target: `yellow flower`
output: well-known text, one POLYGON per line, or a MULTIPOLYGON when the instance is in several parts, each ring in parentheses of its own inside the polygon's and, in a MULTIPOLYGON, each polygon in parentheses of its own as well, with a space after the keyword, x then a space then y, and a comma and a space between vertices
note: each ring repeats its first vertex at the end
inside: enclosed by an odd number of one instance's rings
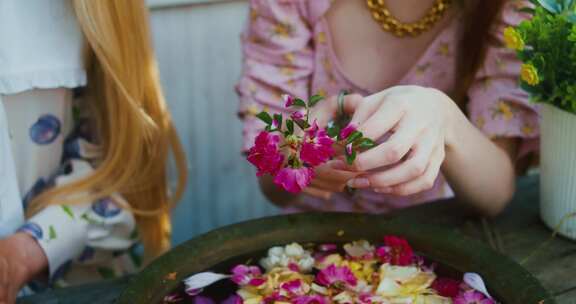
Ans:
POLYGON ((520 50, 524 49, 524 42, 522 38, 518 32, 512 27, 507 27, 504 31, 504 41, 506 45, 507 48, 515 50, 520 50))
POLYGON ((514 114, 509 104, 503 101, 501 101, 497 104, 497 108, 496 112, 501 115, 503 116, 505 121, 508 121, 513 118, 514 114))
POLYGON ((538 74, 538 72, 535 67, 531 64, 522 64, 521 69, 521 79, 527 83, 528 84, 533 86, 538 84, 540 81, 538 74))

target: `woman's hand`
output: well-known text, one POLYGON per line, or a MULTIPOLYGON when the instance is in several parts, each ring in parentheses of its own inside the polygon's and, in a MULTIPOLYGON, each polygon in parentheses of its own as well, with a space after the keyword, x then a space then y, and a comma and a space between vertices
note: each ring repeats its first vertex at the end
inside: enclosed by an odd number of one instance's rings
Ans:
MULTIPOLYGON (((343 170, 342 166, 336 167, 342 162, 338 160, 331 160, 324 164, 315 168, 315 177, 312 181, 311 186, 307 187, 304 192, 312 196, 328 200, 334 192, 343 192, 347 182, 361 174, 360 172, 354 172, 343 170)), ((337 95, 320 102, 317 106, 312 109, 311 116, 311 121, 316 121, 320 128, 325 128, 330 121, 334 120, 337 116, 339 111, 341 110, 346 114, 352 115, 363 99, 362 95, 354 94, 344 96, 342 105, 343 109, 339 109, 337 95)), ((340 154, 344 149, 342 146, 335 147, 335 151, 340 154)))
POLYGON ((455 114, 458 108, 450 98, 438 90, 416 86, 397 86, 367 97, 357 108, 351 121, 366 137, 377 140, 389 133, 390 137, 379 145, 358 155, 352 167, 353 171, 365 173, 360 176, 349 181, 349 186, 356 188, 370 188, 378 192, 405 196, 428 190, 433 186, 445 157, 445 149, 451 143, 453 123, 455 114))
MULTIPOLYGON (((315 168, 315 176, 311 185, 303 190, 304 193, 319 198, 327 200, 331 197, 334 192, 342 192, 348 181, 358 176, 362 172, 354 172, 347 170, 341 166, 337 168, 333 166, 342 163, 336 159, 328 162, 315 168)), ((336 118, 340 110, 349 115, 352 115, 359 104, 363 101, 363 96, 356 94, 352 94, 344 96, 343 109, 339 109, 338 101, 336 96, 331 97, 318 103, 310 112, 310 122, 316 122, 320 128, 326 127, 328 123, 336 118)), ((259 179, 261 190, 269 200, 281 207, 285 207, 294 201, 296 196, 280 190, 273 182, 272 177, 264 176, 259 179)), ((344 147, 335 147, 335 152, 342 152, 344 147)))
POLYGON ((16 296, 21 288, 29 281, 46 269, 48 264, 47 259, 42 249, 36 241, 29 235, 25 233, 17 233, 0 241, 0 304, 10 304, 15 303, 16 296))

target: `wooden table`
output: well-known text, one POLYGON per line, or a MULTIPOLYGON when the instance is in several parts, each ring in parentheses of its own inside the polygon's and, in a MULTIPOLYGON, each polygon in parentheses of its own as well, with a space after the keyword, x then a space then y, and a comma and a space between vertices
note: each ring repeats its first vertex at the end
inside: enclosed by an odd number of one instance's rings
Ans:
MULTIPOLYGON (((493 248, 511 257, 520 263, 538 278, 557 298, 559 304, 576 304, 576 242, 560 238, 551 238, 552 231, 547 228, 541 223, 538 213, 539 189, 537 176, 519 178, 517 195, 504 213, 496 219, 490 220, 473 218, 455 201, 447 201, 410 208, 398 212, 398 216, 408 216, 420 221, 433 223, 457 230, 475 238, 483 240, 493 248)), ((112 303, 128 282, 128 278, 99 283, 62 289, 21 299, 18 303, 67 304, 112 303)))

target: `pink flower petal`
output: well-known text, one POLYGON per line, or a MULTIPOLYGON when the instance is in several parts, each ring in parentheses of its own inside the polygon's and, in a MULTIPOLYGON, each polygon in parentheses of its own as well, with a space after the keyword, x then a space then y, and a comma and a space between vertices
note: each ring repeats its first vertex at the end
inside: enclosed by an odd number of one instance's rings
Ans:
POLYGON ((357 130, 357 127, 353 124, 348 124, 347 126, 340 131, 339 138, 340 140, 344 140, 348 138, 353 132, 357 130))
POLYGON ((285 107, 289 107, 293 105, 295 100, 294 97, 288 94, 283 94, 281 98, 285 105, 285 107))
POLYGON ((290 193, 299 193, 310 184, 314 175, 314 171, 310 168, 305 167, 299 168, 293 168, 287 167, 281 169, 276 175, 274 179, 274 183, 290 193))

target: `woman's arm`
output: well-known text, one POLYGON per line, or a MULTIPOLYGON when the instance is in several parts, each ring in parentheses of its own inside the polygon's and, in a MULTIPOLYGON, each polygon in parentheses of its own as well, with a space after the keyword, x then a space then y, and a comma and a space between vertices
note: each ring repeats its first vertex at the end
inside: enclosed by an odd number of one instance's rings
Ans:
MULTIPOLYGON (((310 79, 314 69, 314 51, 312 43, 313 32, 310 26, 311 18, 307 12, 308 6, 306 2, 297 1, 281 3, 274 1, 266 1, 250 0, 250 16, 248 25, 242 35, 243 68, 241 77, 237 87, 240 103, 240 117, 243 122, 243 151, 246 152, 254 144, 254 140, 258 133, 263 130, 264 125, 254 116, 264 109, 271 113, 289 114, 281 101, 280 95, 284 93, 300 98, 306 99, 310 94, 310 79)), ((259 181, 262 191, 270 201, 282 207, 289 205, 298 197, 285 192, 275 185, 270 177, 264 175, 259 181)), ((308 193, 319 197, 328 198, 331 192, 318 189, 305 189, 308 193)), ((347 179, 343 179, 339 182, 343 186, 347 179)), ((321 179, 321 175, 317 174, 317 180, 321 179)))
POLYGON ((515 182, 516 172, 514 164, 518 148, 518 138, 502 138, 491 140, 470 122, 464 114, 456 107, 454 111, 454 126, 446 141, 446 158, 442 166, 442 171, 453 189, 457 197, 468 202, 483 213, 490 216, 496 215, 503 209, 513 196, 515 189, 515 182))
POLYGON ((35 239, 26 233, 15 233, 7 238, 0 240, 0 303, 15 303, 16 296, 22 287, 29 281, 37 277, 44 272, 45 272, 48 266, 48 261, 42 249, 35 239))

